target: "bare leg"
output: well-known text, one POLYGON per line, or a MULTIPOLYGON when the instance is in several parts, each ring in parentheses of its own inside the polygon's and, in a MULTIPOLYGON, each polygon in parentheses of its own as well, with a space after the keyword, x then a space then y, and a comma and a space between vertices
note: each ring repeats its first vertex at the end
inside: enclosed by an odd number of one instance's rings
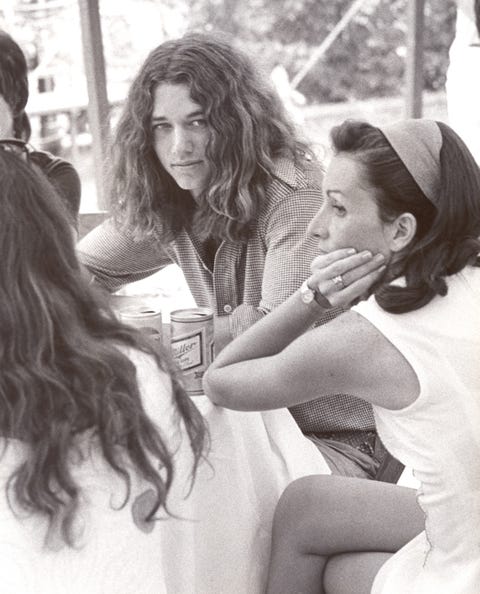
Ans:
POLYGON ((414 490, 376 481, 333 476, 311 476, 294 481, 285 491, 276 509, 273 530, 272 550, 267 589, 268 594, 316 593, 324 594, 323 574, 329 556, 349 552, 381 552, 394 553, 424 529, 424 516, 417 504, 414 490))
POLYGON ((360 553, 348 553, 337 555, 330 557, 325 566, 323 577, 323 584, 326 594, 370 594, 372 585, 375 577, 381 567, 392 555, 392 553, 374 552, 362 552, 360 553))

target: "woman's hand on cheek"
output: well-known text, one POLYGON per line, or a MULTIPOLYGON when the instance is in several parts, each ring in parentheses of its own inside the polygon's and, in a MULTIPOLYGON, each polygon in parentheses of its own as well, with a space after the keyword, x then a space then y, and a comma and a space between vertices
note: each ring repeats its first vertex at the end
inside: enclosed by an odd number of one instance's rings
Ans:
POLYGON ((385 270, 385 258, 381 253, 374 255, 367 250, 357 254, 353 248, 345 248, 315 257, 311 265, 312 274, 307 282, 309 287, 320 292, 330 303, 333 307, 340 306, 347 307, 367 293, 370 288, 379 278, 385 270))

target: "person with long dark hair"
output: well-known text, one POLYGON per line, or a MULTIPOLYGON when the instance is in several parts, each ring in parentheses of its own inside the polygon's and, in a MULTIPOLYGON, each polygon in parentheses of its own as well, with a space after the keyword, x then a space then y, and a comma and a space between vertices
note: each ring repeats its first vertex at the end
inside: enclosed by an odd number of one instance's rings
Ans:
MULTIPOLYGON (((110 199, 113 217, 84 237, 78 247, 80 258, 99 283, 112 291, 129 282, 143 278, 174 262, 180 266, 197 305, 213 309, 216 352, 287 299, 309 272, 309 263, 317 254, 315 242, 304 232, 322 203, 322 166, 307 145, 300 139, 275 92, 250 57, 219 36, 193 33, 161 44, 150 53, 134 79, 117 126, 113 146, 110 199)), ((385 451, 376 434, 371 406, 349 394, 329 400, 323 398, 294 407, 290 411, 303 432, 316 443, 334 473, 375 478, 385 451)), ((326 312, 317 322, 331 319, 339 310, 326 312)))
POLYGON ((448 125, 430 120, 406 120, 379 128, 362 122, 346 122, 332 130, 334 156, 324 178, 325 202, 308 229, 317 242, 320 254, 312 263, 312 273, 300 290, 272 313, 226 347, 208 370, 204 382, 207 395, 217 404, 240 410, 260 410, 290 406, 309 399, 316 393, 353 392, 373 405, 379 433, 389 451, 413 471, 420 484, 419 490, 345 477, 321 476, 300 479, 287 488, 278 505, 274 526, 268 592, 410 594, 471 594, 480 584, 479 526, 480 458, 480 375, 477 370, 480 351, 480 171, 466 145, 448 125), (309 330, 319 314, 333 306, 352 306, 349 310, 323 326, 309 330))
POLYGON ((2 594, 113 594, 182 594, 232 591, 259 594, 264 591, 273 515, 280 494, 291 481, 305 475, 329 472, 328 466, 312 442, 304 438, 287 410, 243 415, 211 405, 206 397, 188 398, 171 362, 171 354, 150 342, 148 336, 120 322, 110 307, 110 296, 91 283, 78 260, 65 204, 26 152, 16 155, 0 143, 0 484, 0 569, 2 594))
POLYGON ((77 228, 81 197, 81 184, 79 176, 73 165, 64 159, 44 150, 38 150, 30 144, 31 130, 30 120, 25 110, 29 96, 28 68, 25 56, 19 45, 6 31, 0 30, 0 142, 12 151, 20 153, 28 151, 30 161, 35 163, 44 173, 65 202, 72 227, 77 228))
POLYGON ((190 489, 205 445, 205 423, 177 380, 167 357, 160 355, 139 332, 119 322, 105 300, 81 273, 65 204, 38 167, 0 146, 0 404, 0 559, 3 593, 103 592, 158 592, 163 578, 159 557, 161 539, 150 534, 176 520, 176 501, 184 497, 187 476, 190 489))
POLYGON ((113 145, 110 204, 118 226, 108 222, 85 238, 79 245, 80 256, 99 282, 111 289, 149 275, 174 261, 181 267, 197 304, 214 308, 217 346, 230 340, 288 296, 293 289, 292 280, 302 276, 310 256, 314 256, 313 243, 304 237, 304 230, 321 202, 322 169, 307 146, 301 142, 278 97, 247 55, 220 37, 198 34, 189 34, 181 38, 164 42, 150 53, 134 79, 118 124, 113 145), (287 253, 289 264, 285 270, 287 253))

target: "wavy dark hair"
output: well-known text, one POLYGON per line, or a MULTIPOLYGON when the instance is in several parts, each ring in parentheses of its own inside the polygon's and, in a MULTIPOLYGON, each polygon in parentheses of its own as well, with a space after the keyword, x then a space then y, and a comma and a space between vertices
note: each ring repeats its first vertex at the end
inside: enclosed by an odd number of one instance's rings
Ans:
POLYGON ((149 234, 159 225, 161 242, 171 241, 182 228, 193 227, 199 237, 226 238, 236 240, 248 237, 250 223, 254 221, 265 192, 265 184, 272 177, 274 159, 283 155, 291 157, 304 153, 313 158, 306 145, 297 138, 295 129, 280 100, 265 76, 261 75, 249 57, 220 37, 191 33, 181 38, 165 42, 150 53, 133 82, 117 127, 113 147, 110 201, 117 220, 137 236, 149 234), (206 151, 211 170, 207 187, 197 208, 189 191, 182 190, 160 164, 153 147, 152 115, 154 89, 161 83, 188 85, 192 100, 202 107, 209 127, 210 137, 206 151))
POLYGON ((480 251, 480 170, 469 150, 457 134, 446 124, 437 121, 442 137, 442 147, 440 153, 440 188, 435 206, 428 200, 379 128, 364 122, 347 121, 330 132, 335 152, 349 154, 362 165, 367 181, 378 190, 375 196, 381 219, 385 222, 391 221, 404 212, 413 214, 417 222, 416 233, 411 243, 398 254, 387 272, 384 282, 375 289, 376 300, 384 310, 395 313, 403 313, 417 309, 428 303, 437 295, 444 295, 448 292, 445 277, 455 274, 468 265, 479 265, 478 255, 480 251), (391 285, 387 281, 403 275, 406 280, 406 287, 391 285))
POLYGON ((31 128, 29 120, 25 110, 29 95, 28 72, 27 63, 23 52, 20 47, 8 33, 0 29, 0 93, 12 111, 13 121, 13 131, 15 138, 28 141, 31 134, 31 128))
POLYGON ((121 347, 137 349, 153 357, 159 368, 172 376, 173 396, 179 421, 183 421, 193 453, 192 482, 204 447, 205 429, 203 419, 184 392, 165 358, 156 353, 139 332, 117 321, 104 294, 96 293, 82 274, 76 255, 72 231, 67 221, 63 203, 45 177, 16 155, 0 150, 0 329, 0 437, 7 448, 11 438, 25 443, 27 455, 8 480, 7 493, 23 509, 48 517, 50 529, 58 526, 61 536, 68 545, 74 546, 73 524, 83 486, 75 483, 69 462, 79 439, 89 433, 106 461, 124 480, 127 488, 124 506, 130 498, 132 472, 150 483, 155 493, 155 500, 147 519, 151 521, 162 506, 166 509, 166 497, 174 476, 173 453, 143 408, 133 362, 122 352, 121 347))

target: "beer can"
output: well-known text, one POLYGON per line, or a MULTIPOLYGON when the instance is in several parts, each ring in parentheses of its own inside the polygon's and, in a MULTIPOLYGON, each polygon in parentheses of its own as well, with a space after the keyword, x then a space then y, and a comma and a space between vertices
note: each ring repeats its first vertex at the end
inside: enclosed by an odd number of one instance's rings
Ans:
POLYGON ((170 315, 171 335, 171 345, 173 357, 182 373, 185 390, 190 395, 198 395, 203 393, 202 380, 204 374, 214 357, 214 332, 213 311, 208 308, 191 308, 172 311, 170 315))
POLYGON ((162 340, 162 318, 161 309, 143 304, 129 305, 118 309, 118 313, 121 320, 125 323, 136 328, 143 333, 149 336, 157 347, 161 350, 162 340))

